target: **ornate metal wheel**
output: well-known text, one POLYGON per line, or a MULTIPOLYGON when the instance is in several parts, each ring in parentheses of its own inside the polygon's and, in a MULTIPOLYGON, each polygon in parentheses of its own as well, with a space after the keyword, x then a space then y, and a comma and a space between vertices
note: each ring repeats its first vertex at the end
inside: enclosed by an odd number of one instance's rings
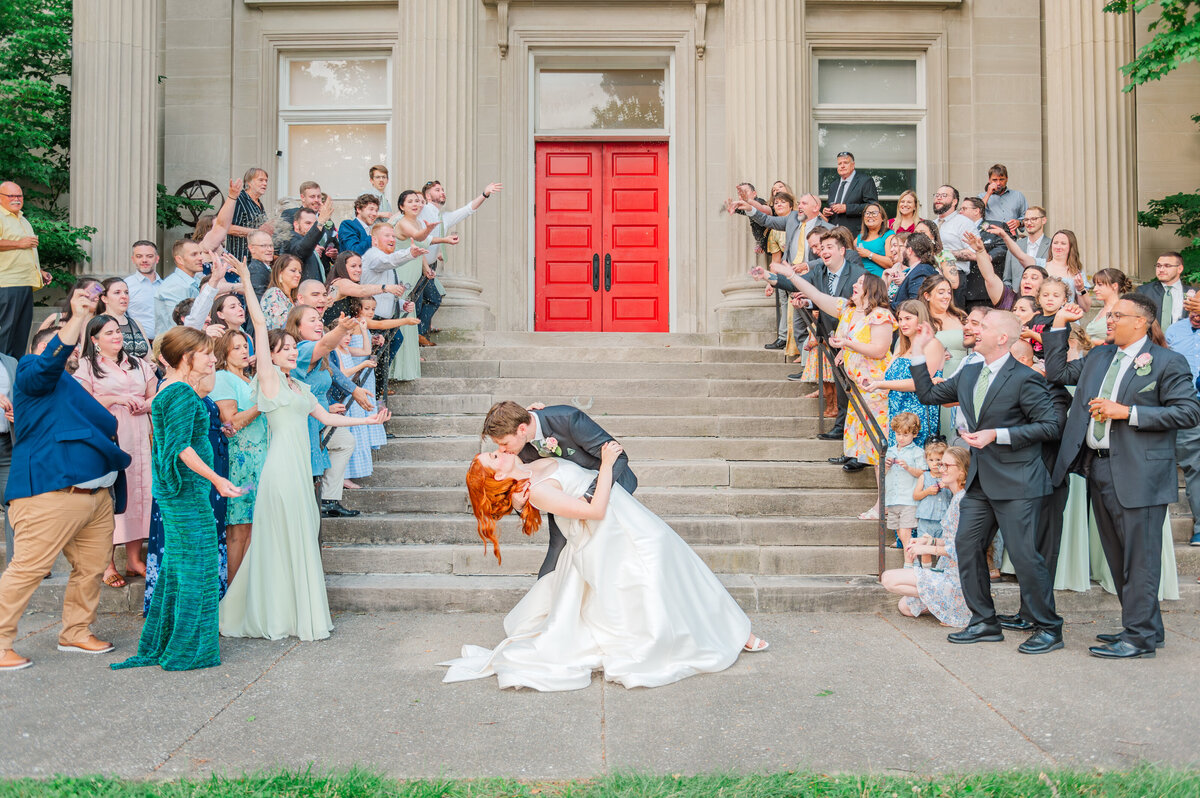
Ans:
MULTIPOLYGON (((181 196, 206 202, 215 210, 223 204, 224 198, 218 186, 206 180, 196 179, 185 183, 176 190, 175 194, 181 196)), ((195 228, 202 212, 181 206, 179 213, 183 223, 190 228, 195 228)))

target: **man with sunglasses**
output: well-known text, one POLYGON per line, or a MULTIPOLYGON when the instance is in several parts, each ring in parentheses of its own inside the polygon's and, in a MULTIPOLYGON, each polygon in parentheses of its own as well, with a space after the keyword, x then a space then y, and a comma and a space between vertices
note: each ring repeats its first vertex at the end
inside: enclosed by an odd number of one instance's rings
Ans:
POLYGON ((0 352, 18 360, 25 352, 32 320, 33 291, 49 283, 52 276, 41 270, 37 249, 38 238, 23 212, 24 196, 21 186, 13 182, 2 182, 0 186, 0 352))

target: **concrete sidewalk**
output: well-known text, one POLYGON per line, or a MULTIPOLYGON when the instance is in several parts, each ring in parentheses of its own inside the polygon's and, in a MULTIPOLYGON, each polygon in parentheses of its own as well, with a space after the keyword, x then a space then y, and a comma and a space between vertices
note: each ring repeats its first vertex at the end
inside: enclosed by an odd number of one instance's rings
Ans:
POLYGON ((107 773, 134 778, 166 778, 287 767, 365 765, 398 777, 502 776, 536 780, 570 779, 629 769, 659 773, 800 769, 917 773, 1012 768, 1128 768, 1146 760, 1191 768, 1200 763, 1200 612, 1167 613, 1168 643, 1156 659, 1109 663, 1086 655, 1095 633, 1117 628, 1112 615, 1068 617, 1067 650, 1033 658, 1015 651, 1023 635, 1009 635, 1004 643, 955 646, 945 642, 946 630, 928 618, 913 621, 894 614, 763 614, 754 616, 755 631, 773 643, 768 653, 744 655, 730 670, 651 690, 629 690, 594 679, 586 690, 553 694, 498 689, 494 679, 444 686, 437 662, 456 656, 461 643, 492 645, 502 637, 500 614, 340 613, 332 638, 322 642, 222 640, 222 667, 178 674, 149 668, 112 673, 106 666, 134 651, 142 619, 129 615, 102 615, 94 629, 119 647, 100 657, 56 652, 57 617, 43 612, 25 616, 17 649, 35 660, 34 668, 0 676, 0 776, 107 773))

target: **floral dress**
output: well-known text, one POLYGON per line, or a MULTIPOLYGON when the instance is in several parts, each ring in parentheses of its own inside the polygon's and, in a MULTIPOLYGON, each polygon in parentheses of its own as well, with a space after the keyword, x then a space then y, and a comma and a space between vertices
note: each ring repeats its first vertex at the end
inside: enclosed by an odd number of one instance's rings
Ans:
POLYGON ((271 285, 264 293, 261 303, 264 316, 269 329, 281 329, 285 326, 287 318, 294 304, 280 288, 271 285))
MULTIPOLYGON (((903 412, 911 412, 917 415, 922 428, 914 439, 916 445, 923 447, 929 435, 937 431, 939 422, 939 407, 921 404, 914 391, 890 390, 888 394, 888 420, 903 412)), ((884 380, 889 381, 911 379, 910 358, 906 356, 894 358, 886 370, 884 380)), ((895 432, 889 431, 889 446, 896 446, 895 432)), ((933 377, 943 376, 940 368, 933 377)))
MULTIPOLYGON (((854 307, 849 300, 840 300, 839 322, 835 335, 862 343, 870 343, 872 324, 887 324, 895 331, 896 322, 888 308, 875 308, 865 316, 857 315, 854 307)), ((869 437, 865 421, 860 418, 853 402, 848 407, 844 439, 844 455, 856 458, 859 462, 874 465, 879 462, 879 454, 869 437)), ((843 361, 847 374, 854 383, 859 384, 865 379, 876 381, 884 380, 892 356, 889 350, 882 358, 874 359, 844 348, 843 361)), ((888 390, 861 393, 868 410, 882 430, 888 431, 888 390)))
MULTIPOLYGON (((227 524, 248 524, 252 522, 257 483, 266 457, 269 435, 266 419, 260 415, 228 439, 229 478, 239 487, 249 487, 248 491, 241 496, 227 500, 225 520, 227 524)), ((256 406, 249 382, 226 370, 217 372, 214 388, 208 397, 214 401, 235 400, 238 413, 256 406)))
POLYGON ((960 504, 966 490, 961 490, 954 494, 946 513, 940 542, 947 552, 932 569, 922 568, 915 569, 918 597, 906 597, 907 606, 914 616, 919 616, 923 610, 928 610, 944 624, 954 627, 965 627, 970 621, 971 613, 965 602, 958 567, 955 539, 960 515, 960 504))

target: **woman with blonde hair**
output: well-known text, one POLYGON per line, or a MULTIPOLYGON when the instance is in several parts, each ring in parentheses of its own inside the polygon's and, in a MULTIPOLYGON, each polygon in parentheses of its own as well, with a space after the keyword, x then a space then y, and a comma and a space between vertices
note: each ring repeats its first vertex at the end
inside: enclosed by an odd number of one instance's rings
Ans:
POLYGON ((919 221, 920 203, 915 190, 909 189, 901 193, 897 201, 897 215, 887 221, 887 227, 895 233, 911 233, 916 231, 916 225, 919 221))
POLYGON ((538 580, 504 620, 506 639, 493 649, 464 645, 460 658, 442 664, 450 667, 443 681, 452 682, 497 675, 500 687, 529 687, 544 691, 574 690, 589 687, 594 670, 602 670, 605 679, 630 687, 656 687, 700 673, 718 672, 732 665, 742 651, 764 651, 768 644, 751 633, 749 619, 696 553, 664 522, 613 480, 613 466, 623 449, 613 440, 603 446, 599 471, 588 470, 568 460, 549 456, 524 464, 514 455, 499 450, 478 455, 471 463, 465 480, 480 536, 500 558, 496 522, 512 511, 515 496, 524 502, 522 529, 530 535, 540 526, 542 512, 552 513, 567 540, 554 570, 538 580), (591 502, 584 497, 596 480, 591 502))

